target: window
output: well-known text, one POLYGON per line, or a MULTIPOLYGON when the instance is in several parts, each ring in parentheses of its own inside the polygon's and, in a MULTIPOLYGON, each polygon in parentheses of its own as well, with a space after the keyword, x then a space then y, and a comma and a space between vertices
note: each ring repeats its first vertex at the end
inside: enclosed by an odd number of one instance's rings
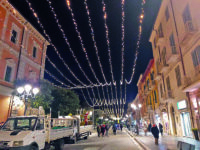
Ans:
POLYGON ((185 25, 186 30, 191 31, 195 30, 194 29, 194 27, 192 21, 192 17, 191 17, 189 5, 187 5, 183 12, 182 16, 183 20, 183 21, 185 25))
POLYGON ((162 57, 162 61, 165 66, 166 64, 166 47, 164 47, 162 51, 162 55, 161 53, 162 57))
POLYGON ((200 46, 196 47, 195 49, 192 53, 192 56, 193 64, 196 68, 200 63, 200 46))
POLYGON ((157 96, 156 91, 154 91, 154 95, 155 103, 157 103, 157 96))
POLYGON ((149 90, 149 78, 147 81, 147 87, 149 90))
POLYGON ((162 98, 163 96, 163 88, 161 83, 160 85, 160 92, 162 98))
POLYGON ((174 39, 173 32, 170 36, 169 41, 170 39, 170 43, 172 54, 176 54, 177 53, 174 39))
POLYGON ((154 38, 154 48, 156 48, 156 38, 154 38))
POLYGON ((181 86, 181 75, 179 66, 178 65, 175 69, 176 77, 177 81, 177 85, 178 87, 181 86))
POLYGON ((169 13, 168 6, 165 11, 166 22, 167 21, 169 20, 169 13))
POLYGON ((150 99, 150 105, 152 105, 151 96, 149 97, 150 99))
POLYGON ((172 90, 171 89, 170 80, 169 75, 166 79, 166 82, 168 91, 172 90))
POLYGON ((12 71, 12 67, 8 66, 6 67, 5 80, 5 81, 10 82, 11 82, 11 77, 12 71))
POLYGON ((158 31, 159 37, 163 37, 164 35, 163 34, 162 25, 161 22, 158 28, 158 31))
POLYGON ((36 130, 43 130, 44 128, 44 119, 38 119, 37 126, 36 125, 36 130))
POLYGON ((12 29, 11 39, 11 43, 12 41, 15 45, 17 41, 17 31, 13 30, 12 29))
POLYGON ((160 64, 158 60, 157 59, 156 64, 157 74, 159 71, 159 66, 160 64))
POLYGON ((37 49, 34 45, 33 50, 33 57, 36 58, 37 53, 37 49))
POLYGON ((151 74, 151 81, 155 80, 154 79, 154 70, 151 74))

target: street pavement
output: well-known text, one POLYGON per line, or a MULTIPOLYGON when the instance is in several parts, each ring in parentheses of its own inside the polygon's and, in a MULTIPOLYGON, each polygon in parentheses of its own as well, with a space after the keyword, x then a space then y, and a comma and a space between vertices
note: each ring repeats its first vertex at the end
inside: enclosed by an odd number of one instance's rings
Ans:
POLYGON ((129 135, 128 135, 126 131, 124 129, 122 132, 118 130, 117 133, 117 135, 113 135, 112 131, 110 129, 109 136, 110 137, 102 137, 98 138, 96 133, 94 133, 86 140, 81 140, 79 141, 75 144, 66 144, 64 148, 66 150, 142 150, 138 143, 129 135))
MULTIPOLYGON (((155 143, 155 141, 151 133, 149 132, 146 137, 144 134, 144 132, 140 132, 140 135, 136 135, 131 133, 133 132, 128 132, 133 136, 136 141, 144 147, 144 149, 149 150, 175 150, 179 149, 177 147, 178 141, 183 141, 181 142, 189 143, 195 145, 195 150, 200 150, 200 142, 195 140, 191 138, 182 137, 170 136, 165 134, 164 136, 159 136, 159 144, 157 145, 153 144, 155 143)), ((189 148, 185 147, 187 146, 186 144, 184 149, 188 150, 189 148)))

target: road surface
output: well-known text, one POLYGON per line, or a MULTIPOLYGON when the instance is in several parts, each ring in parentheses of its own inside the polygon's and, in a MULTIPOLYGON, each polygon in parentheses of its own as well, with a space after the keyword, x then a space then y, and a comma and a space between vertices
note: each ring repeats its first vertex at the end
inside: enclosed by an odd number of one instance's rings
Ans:
POLYGON ((118 130, 117 133, 117 135, 113 135, 112 132, 109 133, 109 137, 102 137, 98 138, 96 133, 93 133, 87 140, 83 140, 79 141, 75 144, 66 144, 64 148, 66 150, 141 150, 141 149, 137 143, 124 131, 122 132, 118 130))

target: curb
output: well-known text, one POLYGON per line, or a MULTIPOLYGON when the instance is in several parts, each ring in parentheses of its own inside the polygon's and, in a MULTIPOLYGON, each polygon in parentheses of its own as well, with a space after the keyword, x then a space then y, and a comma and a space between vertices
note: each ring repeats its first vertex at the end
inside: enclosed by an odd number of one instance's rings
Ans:
POLYGON ((126 130, 128 134, 132 137, 133 137, 133 139, 143 148, 141 149, 148 150, 152 150, 150 149, 146 146, 140 141, 131 133, 129 132, 131 131, 126 130))

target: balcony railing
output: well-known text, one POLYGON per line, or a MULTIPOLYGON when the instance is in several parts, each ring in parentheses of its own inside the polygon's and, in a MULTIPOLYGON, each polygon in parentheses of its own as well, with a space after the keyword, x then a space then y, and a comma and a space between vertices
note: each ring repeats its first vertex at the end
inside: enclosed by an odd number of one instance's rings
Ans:
POLYGON ((155 80, 153 80, 151 81, 149 86, 150 90, 153 90, 155 86, 155 80))
POLYGON ((158 67, 159 74, 160 73, 166 72, 169 66, 166 62, 161 62, 159 66, 158 67))
POLYGON ((176 46, 172 46, 171 48, 171 52, 170 50, 167 55, 166 62, 169 64, 177 61, 179 57, 179 53, 177 51, 177 47, 176 46))
POLYGON ((194 71, 190 71, 187 75, 187 76, 183 78, 183 84, 182 88, 183 86, 183 91, 186 92, 192 91, 198 88, 200 88, 200 66, 196 67, 194 71))
POLYGON ((181 38, 181 45, 185 45, 191 38, 193 35, 194 34, 198 31, 198 27, 196 25, 194 21, 190 20, 191 21, 187 21, 185 24, 185 31, 182 37, 181 38))
POLYGON ((154 79, 156 80, 160 80, 161 78, 161 73, 158 72, 158 69, 157 72, 155 75, 154 79))
POLYGON ((164 41, 164 37, 163 33, 159 33, 161 34, 157 34, 156 37, 156 44, 159 45, 163 43, 164 41))

